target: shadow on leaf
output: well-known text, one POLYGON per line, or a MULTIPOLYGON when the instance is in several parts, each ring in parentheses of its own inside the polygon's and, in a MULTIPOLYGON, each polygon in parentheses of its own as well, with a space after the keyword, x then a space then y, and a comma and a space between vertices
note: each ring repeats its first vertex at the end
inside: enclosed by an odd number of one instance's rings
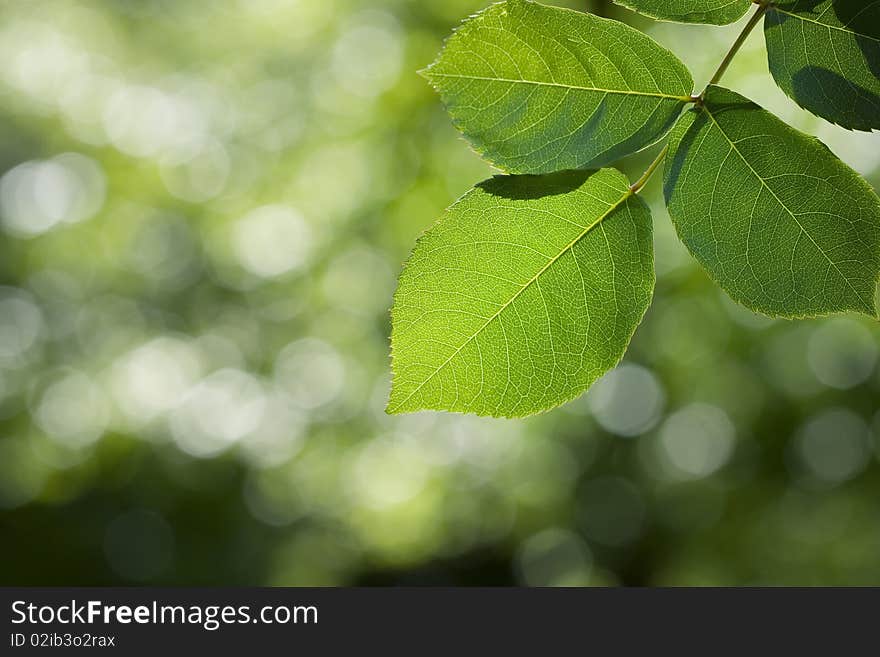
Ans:
POLYGON ((513 200, 528 200, 568 193, 582 186, 589 178, 595 174, 596 170, 570 170, 544 175, 499 175, 475 185, 486 192, 495 196, 513 200))
POLYGON ((793 98, 799 104, 824 117, 851 117, 848 125, 860 129, 869 130, 874 127, 871 120, 865 118, 880 116, 880 96, 830 70, 816 66, 807 66, 797 71, 792 79, 793 98))
MULTIPOLYGON (((855 29, 870 38, 856 37, 855 41, 863 55, 867 66, 875 76, 880 77, 880 27, 880 4, 869 4, 864 0, 832 0, 832 9, 840 24, 855 29)), ((826 4, 827 0, 782 0, 774 4, 781 9, 787 11, 822 13, 821 7, 826 4)), ((780 25, 793 18, 785 13, 771 11, 767 17, 768 26, 780 25)))
MULTIPOLYGON (((674 152, 671 163, 668 158, 665 168, 664 185, 664 196, 668 204, 671 200, 676 189, 681 170, 687 158, 691 155, 691 149, 695 140, 709 120, 704 110, 700 108, 694 108, 688 111, 698 114, 682 137, 674 152)), ((727 111, 738 109, 760 109, 754 103, 738 101, 739 102, 726 102, 712 103, 712 112, 716 117, 727 111)))

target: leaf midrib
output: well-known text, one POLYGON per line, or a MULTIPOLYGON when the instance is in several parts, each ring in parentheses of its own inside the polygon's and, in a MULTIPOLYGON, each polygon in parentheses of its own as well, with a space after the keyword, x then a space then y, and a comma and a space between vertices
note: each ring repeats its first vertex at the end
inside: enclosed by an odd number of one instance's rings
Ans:
POLYGON ((556 87, 571 90, 578 90, 609 94, 641 96, 676 100, 682 102, 694 102, 691 96, 680 96, 655 92, 649 92, 630 90, 617 90, 583 86, 552 82, 511 78, 501 78, 497 77, 442 73, 433 72, 429 70, 426 74, 431 77, 437 77, 498 82, 516 84, 522 84, 539 86, 556 87))
POLYGON ((773 197, 795 222, 798 227, 846 283, 862 304, 864 304, 863 308, 868 310, 870 315, 874 313, 871 302, 866 300, 853 286, 849 278, 843 274, 836 263, 830 258, 822 247, 817 243, 813 237, 804 227, 795 215, 766 182, 762 176, 758 173, 717 121, 708 107, 704 105, 701 108, 711 120, 714 125, 729 143, 732 149, 740 158, 759 181, 763 187, 767 189, 773 197))
POLYGON ((618 201, 613 204, 593 222, 584 228, 584 230, 560 250, 558 254, 549 259, 547 263, 530 279, 518 290, 491 316, 472 334, 444 361, 404 399, 393 406, 389 404, 388 412, 392 413, 404 405, 441 371, 471 342, 480 334, 512 304, 556 262, 566 253, 570 250, 592 230, 635 194, 631 189, 627 189, 618 201))

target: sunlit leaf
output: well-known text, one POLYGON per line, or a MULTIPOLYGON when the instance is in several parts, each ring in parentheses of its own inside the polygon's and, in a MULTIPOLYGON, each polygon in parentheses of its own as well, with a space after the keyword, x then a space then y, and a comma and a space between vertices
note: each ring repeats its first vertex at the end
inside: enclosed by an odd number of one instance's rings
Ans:
POLYGON ((548 7, 522 0, 493 5, 465 22, 449 39, 438 58, 424 73, 440 94, 455 124, 486 159, 506 171, 518 173, 542 173, 571 168, 598 167, 645 147, 667 132, 692 92, 693 82, 686 68, 676 57, 645 35, 621 23, 570 10, 548 7))
POLYGON ((751 0, 614 0, 619 4, 656 19, 688 23, 703 23, 721 25, 734 22, 743 16, 751 4, 751 0))
POLYGON ((783 91, 805 109, 845 128, 868 131, 880 128, 880 0, 782 0, 771 7, 765 18, 765 34, 770 69, 774 78, 783 91))
POLYGON ((821 142, 797 131, 742 96, 719 87, 709 87, 704 105, 685 113, 671 133, 671 147, 666 159, 664 188, 669 212, 684 243, 713 278, 736 300, 750 308, 773 316, 798 317, 852 310, 876 316, 874 297, 880 266, 880 201, 865 181, 829 151, 821 142))
POLYGON ((626 177, 612 168, 596 171, 572 171, 544 176, 501 176, 483 182, 454 204, 418 243, 400 279, 392 313, 393 386, 388 409, 391 414, 429 408, 499 416, 524 416, 554 407, 576 396, 619 361, 650 302, 654 283, 651 215, 646 205, 630 191, 626 177))

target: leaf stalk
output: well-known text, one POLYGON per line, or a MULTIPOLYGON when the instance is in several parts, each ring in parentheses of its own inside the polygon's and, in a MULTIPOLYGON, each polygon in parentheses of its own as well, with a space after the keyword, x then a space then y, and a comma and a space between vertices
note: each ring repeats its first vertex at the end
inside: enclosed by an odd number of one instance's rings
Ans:
MULTIPOLYGON (((760 0, 756 11, 751 18, 742 31, 725 56, 715 73, 710 80, 707 86, 715 85, 719 82, 734 58, 750 34, 760 21, 769 8, 771 4, 769 0, 760 0)), ((705 94, 705 89, 702 95, 705 94)))
POLYGON ((630 186, 630 192, 633 194, 637 194, 645 185, 662 162, 669 148, 669 144, 667 143, 640 178, 630 186))
MULTIPOLYGON (((753 4, 758 5, 757 9, 732 45, 704 90, 700 94, 689 97, 687 101, 699 108, 703 104, 706 92, 709 86, 717 84, 723 76, 734 58, 745 42, 748 37, 772 5, 772 0, 753 0, 753 4)), ((630 186, 631 194, 637 194, 646 184, 660 165, 669 149, 668 142, 640 178, 630 186)))

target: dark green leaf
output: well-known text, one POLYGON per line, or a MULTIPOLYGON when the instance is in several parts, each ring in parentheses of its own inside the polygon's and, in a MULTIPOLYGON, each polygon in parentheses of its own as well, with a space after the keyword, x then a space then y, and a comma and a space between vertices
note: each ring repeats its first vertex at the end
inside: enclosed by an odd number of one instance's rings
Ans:
POLYGON ((845 128, 868 131, 880 128, 880 0, 781 0, 768 11, 765 20, 765 34, 770 69, 774 78, 783 91, 805 109, 845 128))
POLYGON ((792 128, 742 96, 719 87, 709 87, 704 106, 686 112, 672 131, 665 167, 665 193, 669 211, 681 239, 707 271, 736 300, 754 310, 775 316, 798 317, 852 310, 876 316, 874 297, 880 266, 880 200, 863 179, 831 153, 821 142, 792 128))

